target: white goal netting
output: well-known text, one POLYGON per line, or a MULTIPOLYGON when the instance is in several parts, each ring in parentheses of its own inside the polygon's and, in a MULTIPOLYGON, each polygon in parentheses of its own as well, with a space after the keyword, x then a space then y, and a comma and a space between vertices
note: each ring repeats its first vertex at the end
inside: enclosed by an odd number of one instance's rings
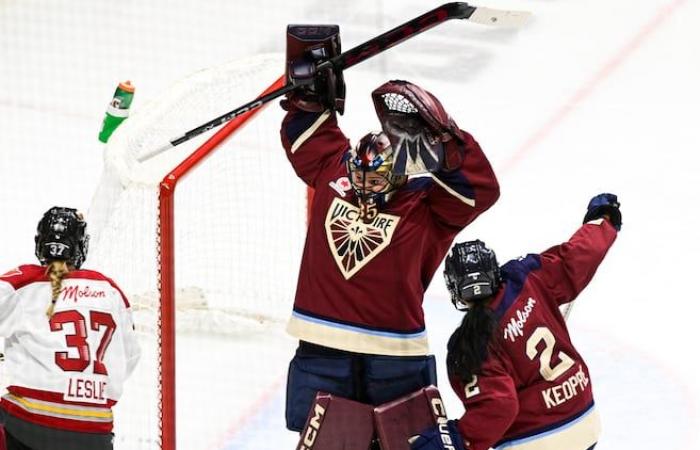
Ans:
MULTIPOLYGON (((278 138, 283 111, 274 103, 235 133, 178 184, 175 191, 175 264, 178 383, 178 448, 207 448, 205 443, 221 435, 229 424, 225 398, 235 398, 241 388, 230 381, 236 358, 228 358, 237 350, 227 345, 271 327, 280 328, 290 312, 306 224, 306 189, 290 167, 278 138), (189 370, 179 363, 186 361, 207 374, 193 384, 179 376, 189 370), (198 390, 195 400, 185 400, 198 390)), ((116 449, 158 448, 159 359, 158 354, 158 259, 158 191, 160 180, 211 135, 212 131, 140 164, 136 157, 252 99, 282 74, 284 61, 283 55, 263 55, 201 71, 173 85, 161 97, 137 110, 117 129, 106 148, 104 172, 88 214, 92 239, 87 265, 114 277, 130 299, 145 353, 142 360, 125 390, 128 394, 118 406, 116 449)))

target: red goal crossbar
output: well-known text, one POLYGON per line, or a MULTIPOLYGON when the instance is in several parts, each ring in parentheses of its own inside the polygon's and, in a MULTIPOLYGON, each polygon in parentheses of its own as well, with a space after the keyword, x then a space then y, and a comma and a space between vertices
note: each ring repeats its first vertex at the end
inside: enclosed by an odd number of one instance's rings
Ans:
MULTIPOLYGON (((257 108, 230 121, 163 178, 159 190, 158 234, 159 238, 159 262, 160 320, 159 335, 161 399, 160 397, 161 446, 162 450, 176 450, 175 415, 176 410, 175 385, 175 282, 174 233, 174 202, 177 183, 208 157, 223 142, 242 127, 245 123, 256 115, 263 108, 257 108)), ((282 87, 286 83, 283 75, 267 88, 261 95, 262 96, 282 87)))

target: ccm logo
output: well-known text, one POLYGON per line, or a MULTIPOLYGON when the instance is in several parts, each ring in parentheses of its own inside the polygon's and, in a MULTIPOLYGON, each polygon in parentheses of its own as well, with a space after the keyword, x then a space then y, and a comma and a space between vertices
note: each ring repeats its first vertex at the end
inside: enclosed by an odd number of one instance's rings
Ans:
POLYGON ((325 408, 317 403, 314 406, 314 414, 310 421, 308 426, 304 432, 302 442, 297 450, 310 450, 313 446, 319 433, 322 420, 325 413, 325 408))

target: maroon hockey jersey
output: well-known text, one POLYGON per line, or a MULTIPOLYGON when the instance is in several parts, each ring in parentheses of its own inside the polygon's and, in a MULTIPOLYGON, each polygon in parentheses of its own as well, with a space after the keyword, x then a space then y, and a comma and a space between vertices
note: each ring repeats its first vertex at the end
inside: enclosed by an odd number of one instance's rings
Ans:
POLYGON ((481 373, 466 384, 455 378, 450 379, 453 388, 464 404, 466 412, 459 421, 459 429, 466 441, 470 442, 470 450, 503 449, 562 450, 584 450, 596 443, 599 433, 599 421, 595 410, 588 368, 572 343, 559 307, 573 300, 589 282, 618 234, 613 226, 605 219, 598 219, 582 226, 569 240, 538 255, 534 254, 507 263, 501 269, 504 282, 491 305, 499 318, 499 324, 481 373))
MULTIPOLYGON (((349 181, 344 157, 351 144, 338 127, 335 113, 311 113, 292 109, 283 120, 281 135, 286 153, 297 175, 315 190, 293 311, 288 327, 290 334, 302 340, 333 348, 360 353, 403 356, 428 354, 428 347, 422 307, 423 294, 457 233, 495 202, 499 194, 499 187, 491 167, 476 141, 467 132, 462 132, 465 144, 463 166, 451 172, 439 172, 426 177, 412 179, 394 194, 370 224, 360 220, 356 197, 349 181)), ((459 145, 454 139, 446 145, 459 145)))

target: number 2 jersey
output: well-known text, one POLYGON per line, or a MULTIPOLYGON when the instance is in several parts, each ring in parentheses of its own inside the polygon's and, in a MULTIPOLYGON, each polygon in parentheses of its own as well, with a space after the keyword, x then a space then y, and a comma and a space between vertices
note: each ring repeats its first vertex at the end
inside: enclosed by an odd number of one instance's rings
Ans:
POLYGON ((98 272, 87 270, 73 270, 64 277, 53 315, 50 319, 45 314, 51 300, 51 285, 44 266, 23 265, 0 276, 0 336, 5 337, 5 359, 3 370, 9 371, 12 381, 1 401, 0 406, 15 417, 40 425, 72 431, 95 433, 110 433, 113 425, 112 407, 121 395, 124 381, 132 373, 140 354, 128 301, 114 282, 98 272))
POLYGON ((589 282, 618 234, 608 221, 600 219, 583 225, 568 241, 539 254, 530 254, 521 259, 510 261, 501 268, 503 283, 490 306, 500 320, 480 374, 466 384, 455 377, 449 378, 453 388, 465 406, 465 413, 459 421, 459 429, 471 450, 502 449, 535 450, 586 450, 596 443, 600 432, 599 419, 595 409, 589 372, 584 361, 572 343, 559 307, 573 300, 589 282))
MULTIPOLYGON (((401 356, 427 355, 428 347, 422 305, 424 292, 457 233, 492 205, 499 196, 499 188, 491 166, 476 141, 467 132, 462 132, 464 157, 461 167, 451 172, 438 172, 429 177, 414 178, 398 189, 369 224, 360 219, 358 202, 349 180, 344 156, 351 145, 338 126, 335 114, 329 112, 311 113, 291 109, 283 122, 281 134, 286 153, 297 175, 308 185, 315 188, 292 316, 288 328, 289 333, 301 340, 332 348, 358 353, 401 356)), ((452 140, 447 145, 461 145, 452 140)))

